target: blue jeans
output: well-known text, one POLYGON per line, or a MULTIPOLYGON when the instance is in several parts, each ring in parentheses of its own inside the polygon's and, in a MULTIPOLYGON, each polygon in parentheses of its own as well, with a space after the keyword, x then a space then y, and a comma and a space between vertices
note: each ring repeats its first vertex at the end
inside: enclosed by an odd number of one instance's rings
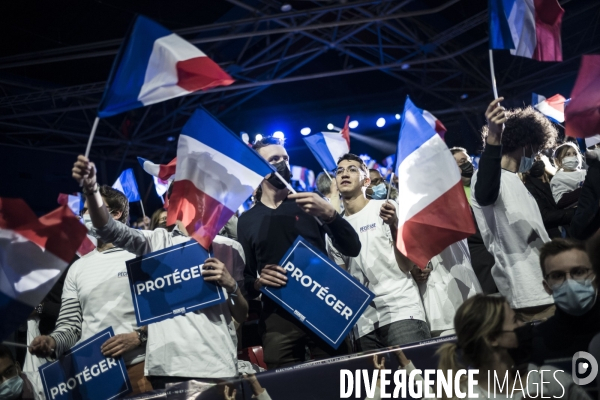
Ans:
POLYGON ((424 321, 412 319, 408 319, 395 322, 376 329, 368 334, 358 339, 356 343, 359 352, 384 348, 392 346, 397 346, 429 339, 431 336, 428 324, 424 321))

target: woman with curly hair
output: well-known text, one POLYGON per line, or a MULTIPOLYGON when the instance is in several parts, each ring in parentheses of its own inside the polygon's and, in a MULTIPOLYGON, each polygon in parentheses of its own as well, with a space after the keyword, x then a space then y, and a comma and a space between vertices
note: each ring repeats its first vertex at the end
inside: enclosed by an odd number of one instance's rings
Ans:
POLYGON ((541 151, 554 145, 557 135, 557 131, 549 120, 532 108, 507 110, 499 104, 503 97, 491 102, 486 111, 487 126, 483 127, 482 132, 486 142, 486 146, 479 163, 479 170, 473 175, 471 187, 472 207, 486 247, 494 256, 496 262, 492 270, 492 275, 500 292, 525 321, 550 317, 554 311, 553 300, 544 290, 542 283, 543 278, 539 266, 539 248, 549 240, 537 203, 516 174, 526 172, 531 168, 535 155, 541 151))

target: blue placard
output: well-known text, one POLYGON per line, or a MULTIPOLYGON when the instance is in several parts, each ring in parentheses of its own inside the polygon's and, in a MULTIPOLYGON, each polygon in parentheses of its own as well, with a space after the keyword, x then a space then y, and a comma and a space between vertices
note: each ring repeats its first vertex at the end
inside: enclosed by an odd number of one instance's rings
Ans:
POLYGON ((205 260, 211 256, 195 239, 191 241, 160 250, 126 262, 129 281, 138 327, 154 323, 193 311, 219 304, 226 300, 224 288, 210 282, 205 282, 201 274, 205 260))
POLYGON ((114 335, 113 329, 109 327, 75 346, 64 354, 61 358, 54 362, 42 365, 39 371, 47 400, 107 400, 122 397, 132 391, 125 364, 121 357, 116 358, 104 357, 101 351, 101 345, 114 335))
POLYGON ((333 347, 337 349, 375 295, 361 284, 348 273, 336 265, 303 238, 300 235, 279 263, 287 272, 287 284, 281 288, 267 287, 262 287, 261 291, 287 310, 316 334, 333 347))

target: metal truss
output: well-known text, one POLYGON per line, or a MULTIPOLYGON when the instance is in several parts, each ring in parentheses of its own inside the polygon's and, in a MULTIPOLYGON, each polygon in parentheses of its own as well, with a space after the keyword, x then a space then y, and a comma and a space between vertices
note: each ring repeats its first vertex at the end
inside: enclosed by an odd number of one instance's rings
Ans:
MULTIPOLYGON (((92 150, 94 158, 123 160, 130 155, 145 155, 159 160, 174 149, 173 137, 193 110, 201 105, 221 117, 235 110, 272 85, 378 71, 416 96, 437 115, 443 115, 445 125, 451 125, 482 112, 490 95, 489 72, 484 66, 487 62, 487 35, 470 35, 474 31, 481 32, 487 21, 487 11, 479 10, 450 28, 442 30, 428 24, 428 16, 451 10, 461 0, 447 0, 432 8, 424 8, 423 3, 412 0, 364 0, 332 3, 311 1, 312 9, 281 13, 282 0, 261 0, 258 7, 251 6, 243 0, 226 0, 235 6, 246 10, 249 15, 241 19, 182 29, 176 32, 198 46, 236 79, 236 83, 139 109, 101 121, 92 150), (307 72, 305 67, 331 51, 338 55, 339 63, 333 69, 307 72), (460 101, 461 94, 468 96, 468 100, 460 101)), ((35 86, 13 78, 0 80, 2 95, 0 99, 0 145, 31 148, 70 154, 81 152, 85 145, 106 82, 95 82, 71 87, 35 86)), ((563 18, 563 36, 568 26, 578 26, 562 44, 577 42, 581 48, 562 63, 534 65, 515 56, 508 68, 499 69, 498 77, 503 94, 522 95, 538 78, 541 85, 547 85, 576 73, 576 61, 580 54, 599 50, 597 33, 585 41, 578 36, 578 31, 595 22, 590 13, 598 12, 600 2, 588 2, 563 18)), ((121 40, 106 41, 0 58, 0 73, 22 67, 116 55, 121 40)))

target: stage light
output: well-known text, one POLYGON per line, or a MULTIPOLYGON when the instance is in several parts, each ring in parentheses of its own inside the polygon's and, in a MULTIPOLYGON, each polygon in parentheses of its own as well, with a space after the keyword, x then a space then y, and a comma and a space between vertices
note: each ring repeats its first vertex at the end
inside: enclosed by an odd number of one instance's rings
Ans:
POLYGON ((284 133, 281 131, 277 131, 273 133, 273 137, 280 139, 284 139, 284 133))
POLYGON ((469 96, 469 95, 465 93, 466 94, 462 94, 460 97, 462 100, 463 98, 463 100, 468 98, 469 96))
POLYGON ((378 127, 382 128, 381 127, 385 126, 386 122, 385 118, 381 118, 383 117, 379 118, 376 122, 377 127, 378 127))
POLYGON ((171 142, 175 140, 175 137, 171 136, 170 136, 165 139, 169 142, 171 142))
POLYGON ((359 123, 359 122, 355 120, 350 122, 349 123, 349 128, 354 129, 358 127, 359 123))
POLYGON ((255 142, 257 142, 261 140, 262 140, 263 136, 261 135, 263 134, 257 133, 255 137, 255 142))
POLYGON ((327 129, 331 131, 332 129, 333 131, 334 125, 332 123, 328 123, 327 125, 327 129))
POLYGON ((249 143, 249 136, 246 132, 242 132, 241 137, 244 143, 249 143))
POLYGON ((280 9, 281 9, 282 12, 288 12, 292 10, 292 6, 291 5, 286 3, 287 4, 283 4, 280 9))
POLYGON ((304 135, 309 135, 311 133, 311 129, 308 127, 306 127, 301 129, 301 134, 304 135))
POLYGON ((395 114, 395 116, 396 120, 400 120, 401 116, 400 114, 395 114))
POLYGON ((405 64, 407 63, 403 64, 402 63, 401 68, 404 70, 406 70, 410 68, 410 64, 405 64))

